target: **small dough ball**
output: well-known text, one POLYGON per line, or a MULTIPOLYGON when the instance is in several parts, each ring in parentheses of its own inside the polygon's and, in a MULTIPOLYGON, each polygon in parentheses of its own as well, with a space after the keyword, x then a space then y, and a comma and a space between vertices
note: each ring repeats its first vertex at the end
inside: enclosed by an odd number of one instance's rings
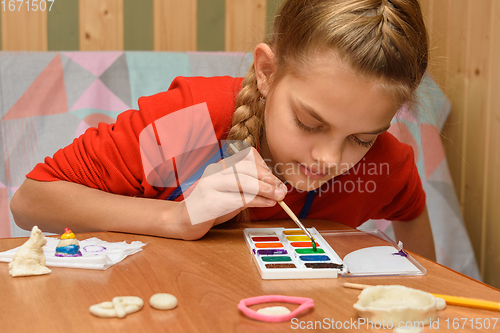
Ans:
POLYGON ((287 314, 292 312, 287 308, 283 306, 272 306, 270 307, 262 308, 257 310, 257 313, 259 313, 267 315, 282 315, 287 314))
POLYGON ((149 301, 150 305, 154 308, 160 310, 167 310, 172 309, 176 307, 178 302, 176 297, 174 295, 166 293, 158 293, 151 296, 151 297, 149 301))

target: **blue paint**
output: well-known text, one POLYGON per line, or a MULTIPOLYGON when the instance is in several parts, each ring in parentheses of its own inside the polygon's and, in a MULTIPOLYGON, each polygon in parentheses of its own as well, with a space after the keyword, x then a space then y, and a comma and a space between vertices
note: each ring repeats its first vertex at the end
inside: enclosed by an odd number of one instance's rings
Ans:
POLYGON ((305 255, 303 256, 299 256, 299 258, 303 261, 328 261, 331 259, 326 255, 305 255))

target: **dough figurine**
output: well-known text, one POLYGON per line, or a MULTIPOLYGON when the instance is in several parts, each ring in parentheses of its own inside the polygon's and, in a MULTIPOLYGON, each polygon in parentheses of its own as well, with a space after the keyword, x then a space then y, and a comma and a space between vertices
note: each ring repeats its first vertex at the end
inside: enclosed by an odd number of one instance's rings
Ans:
POLYGON ((43 247, 47 242, 41 230, 36 225, 32 229, 30 238, 18 250, 14 256, 13 260, 9 264, 9 274, 14 277, 21 276, 41 275, 50 273, 51 271, 45 264, 45 256, 43 251, 43 247))
POLYGON ((74 234, 69 228, 65 228, 65 232, 61 236, 61 238, 56 248, 55 256, 62 257, 77 257, 82 256, 80 249, 79 243, 74 234))
POLYGON ((120 296, 118 297, 114 297, 112 301, 104 302, 90 306, 89 310, 93 315, 104 318, 110 318, 114 317, 123 318, 127 315, 139 311, 143 306, 144 302, 140 297, 134 296, 120 296))

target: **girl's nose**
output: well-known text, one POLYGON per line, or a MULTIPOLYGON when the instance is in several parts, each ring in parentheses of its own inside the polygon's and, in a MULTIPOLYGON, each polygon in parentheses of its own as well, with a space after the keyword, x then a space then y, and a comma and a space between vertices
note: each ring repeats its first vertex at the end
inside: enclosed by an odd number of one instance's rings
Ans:
POLYGON ((326 142, 321 142, 315 145, 311 153, 311 157, 321 165, 324 170, 320 170, 323 172, 328 172, 328 170, 340 168, 341 160, 342 162, 343 145, 338 143, 326 142))

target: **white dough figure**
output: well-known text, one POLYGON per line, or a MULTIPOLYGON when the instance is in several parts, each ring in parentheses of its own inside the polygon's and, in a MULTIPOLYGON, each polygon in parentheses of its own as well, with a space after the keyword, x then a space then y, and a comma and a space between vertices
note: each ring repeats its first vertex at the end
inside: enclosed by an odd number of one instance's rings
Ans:
POLYGON ((41 230, 36 226, 34 226, 31 232, 31 236, 18 250, 14 256, 13 260, 9 264, 9 274, 14 277, 20 276, 41 275, 50 273, 51 271, 45 264, 45 256, 43 251, 43 247, 47 242, 41 230))

